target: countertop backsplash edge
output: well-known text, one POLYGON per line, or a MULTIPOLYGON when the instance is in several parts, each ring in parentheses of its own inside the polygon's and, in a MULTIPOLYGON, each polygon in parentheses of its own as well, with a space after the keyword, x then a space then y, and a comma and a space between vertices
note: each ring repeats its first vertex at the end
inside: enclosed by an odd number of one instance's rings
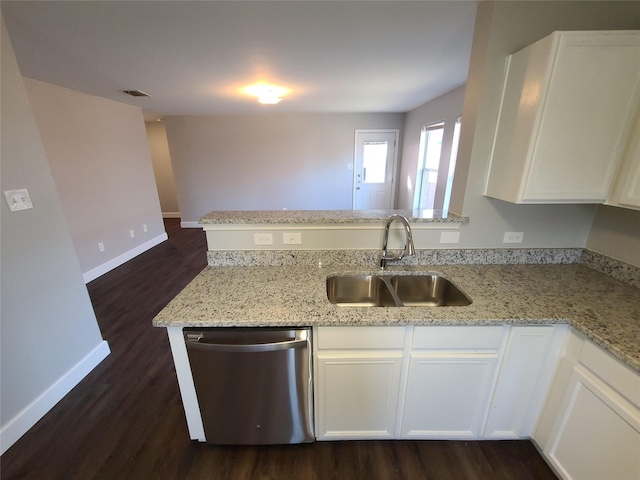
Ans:
POLYGON ((640 288, 640 268, 635 266, 587 249, 582 249, 580 261, 583 264, 599 272, 617 279, 637 288, 640 288))
MULTIPOLYGON (((640 268, 584 248, 517 248, 515 249, 431 249, 417 250, 415 256, 406 258, 393 264, 406 266, 415 265, 471 265, 546 264, 582 264, 640 289, 640 268)), ((378 249, 370 250, 257 250, 207 251, 208 266, 280 266, 313 265, 325 266, 338 265, 368 265, 375 269, 378 264, 380 254, 378 249)))

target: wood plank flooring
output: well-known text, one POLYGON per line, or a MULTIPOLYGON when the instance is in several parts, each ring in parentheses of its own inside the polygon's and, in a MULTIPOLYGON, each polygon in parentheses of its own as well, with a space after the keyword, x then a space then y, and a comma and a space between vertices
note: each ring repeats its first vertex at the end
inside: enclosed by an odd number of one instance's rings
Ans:
POLYGON ((2 480, 27 479, 47 480, 92 479, 167 479, 349 480, 353 479, 518 480, 557 479, 529 441, 372 441, 320 442, 302 445, 246 447, 210 446, 189 440, 166 332, 151 326, 151 320, 206 264, 204 233, 198 229, 180 229, 179 220, 165 220, 169 240, 90 283, 88 288, 103 336, 109 343, 112 353, 0 459, 2 480))

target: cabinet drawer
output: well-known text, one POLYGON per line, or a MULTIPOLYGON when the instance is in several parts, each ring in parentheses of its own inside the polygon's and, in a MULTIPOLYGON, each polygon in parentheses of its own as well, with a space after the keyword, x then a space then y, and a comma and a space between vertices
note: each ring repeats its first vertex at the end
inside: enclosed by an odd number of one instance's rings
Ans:
POLYGON ((491 349, 489 350, 495 350, 499 348, 502 340, 505 327, 501 326, 428 326, 424 327, 416 327, 414 330, 412 348, 417 349, 436 349, 459 350, 469 350, 474 351, 491 349))
POLYGON ((586 342, 579 358, 579 362, 588 368, 609 385, 633 403, 636 407, 640 408, 640 375, 624 364, 620 361, 591 342, 586 342))
POLYGON ((318 327, 316 338, 318 349, 403 349, 405 338, 405 327, 318 327))

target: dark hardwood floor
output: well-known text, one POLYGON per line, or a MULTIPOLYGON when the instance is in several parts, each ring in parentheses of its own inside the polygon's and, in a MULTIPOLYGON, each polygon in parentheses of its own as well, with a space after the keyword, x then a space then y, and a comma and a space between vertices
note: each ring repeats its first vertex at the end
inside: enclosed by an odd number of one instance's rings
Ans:
POLYGON ((169 240, 90 283, 88 288, 103 336, 109 343, 112 353, 1 458, 1 479, 83 479, 301 479, 438 479, 542 480, 557 479, 529 441, 364 441, 330 442, 288 446, 238 447, 210 446, 189 440, 166 332, 151 326, 151 320, 206 264, 204 233, 198 229, 180 229, 178 220, 165 220, 169 240))

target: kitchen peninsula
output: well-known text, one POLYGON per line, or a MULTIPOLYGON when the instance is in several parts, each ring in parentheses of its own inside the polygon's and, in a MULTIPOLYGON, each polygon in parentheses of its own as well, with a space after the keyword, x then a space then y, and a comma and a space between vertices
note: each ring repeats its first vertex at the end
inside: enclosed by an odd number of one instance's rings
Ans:
POLYGON ((381 224, 391 213, 399 213, 403 215, 413 223, 468 223, 469 219, 452 213, 439 210, 287 210, 277 211, 260 210, 256 211, 216 211, 208 213, 199 220, 202 225, 221 224, 327 224, 372 223, 381 224))
MULTIPOLYGON (((459 217, 426 219, 410 218, 418 253, 388 268, 388 273, 418 274, 433 271, 450 279, 473 300, 471 305, 463 307, 417 307, 381 308, 336 306, 326 299, 326 278, 333 275, 376 274, 383 220, 391 211, 359 217, 355 212, 308 215, 298 212, 213 212, 200 219, 209 240, 208 265, 152 322, 168 330, 192 439, 205 440, 181 331, 183 327, 314 326, 314 381, 316 400, 316 436, 321 440, 359 438, 533 438, 557 471, 572 465, 573 457, 562 450, 565 430, 572 426, 571 406, 582 397, 571 396, 570 385, 585 385, 574 378, 588 365, 587 377, 595 373, 625 414, 621 431, 632 447, 640 444, 640 293, 637 270, 630 266, 627 283, 592 269, 593 253, 575 249, 507 249, 485 250, 423 249, 444 233, 452 234, 469 219, 459 217), (390 365, 375 374, 376 383, 390 387, 382 393, 393 401, 371 417, 383 418, 383 425, 343 426, 335 415, 336 404, 348 409, 349 397, 334 399, 330 393, 341 363, 390 365), (469 390, 455 390, 458 398, 469 399, 460 409, 470 413, 464 425, 451 424, 435 428, 424 419, 439 420, 414 406, 427 404, 417 397, 421 364, 430 383, 440 378, 430 368, 443 365, 444 358, 454 370, 445 370, 446 383, 434 389, 443 392, 452 385, 468 385, 469 390), (270 233, 273 245, 248 246, 261 233, 270 233), (301 233, 302 244, 279 244, 291 233, 301 233), (315 235, 327 248, 313 248, 315 235), (607 383, 610 369, 622 372, 607 383), (364 238, 361 244, 353 243, 357 235, 364 238), (599 365, 608 365, 603 373, 599 365)), ((437 418, 460 419, 458 412, 437 411, 437 418)), ((612 463, 625 462, 616 456, 612 463)))

